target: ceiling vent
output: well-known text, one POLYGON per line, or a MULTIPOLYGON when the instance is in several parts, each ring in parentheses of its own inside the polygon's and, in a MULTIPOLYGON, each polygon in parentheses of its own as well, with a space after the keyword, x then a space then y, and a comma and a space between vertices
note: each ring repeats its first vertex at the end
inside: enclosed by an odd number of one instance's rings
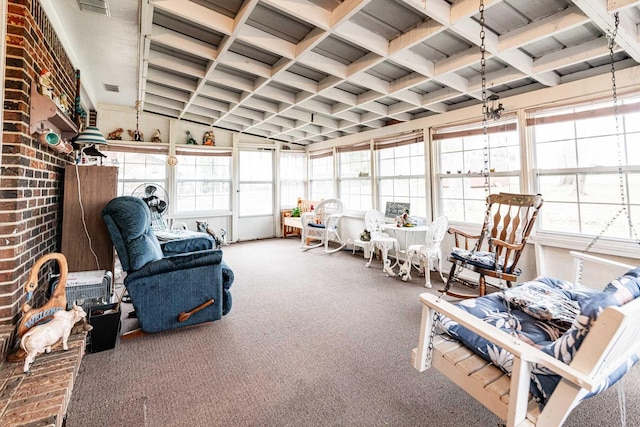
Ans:
POLYGON ((117 85, 108 84, 104 84, 104 87, 107 92, 114 92, 118 93, 119 91, 119 86, 117 85))
POLYGON ((78 3, 81 10, 84 11, 96 13, 108 16, 110 16, 110 12, 108 2, 108 0, 78 0, 78 3))

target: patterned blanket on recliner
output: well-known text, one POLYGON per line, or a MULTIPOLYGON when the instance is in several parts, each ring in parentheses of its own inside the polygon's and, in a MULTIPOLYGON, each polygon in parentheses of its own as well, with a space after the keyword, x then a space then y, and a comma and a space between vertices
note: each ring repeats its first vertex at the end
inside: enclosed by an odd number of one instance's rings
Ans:
MULTIPOLYGON (((462 309, 507 333, 514 334, 523 341, 542 350, 565 363, 569 364, 599 314, 608 306, 620 306, 632 300, 640 295, 640 268, 636 268, 609 283, 602 292, 550 277, 541 277, 521 285, 536 289, 535 293, 552 295, 549 300, 553 303, 546 308, 538 301, 529 300, 517 301, 517 297, 528 293, 506 292, 506 299, 513 301, 507 304, 501 292, 478 298, 463 301, 457 304, 462 309), (578 304, 580 310, 571 323, 567 323, 568 307, 578 304), (559 316, 554 319, 554 313, 559 316)), ((440 316, 440 323, 449 335, 460 341, 484 359, 493 363, 507 373, 511 373, 513 358, 512 354, 472 332, 445 316, 440 316)), ((543 407, 561 378, 541 366, 533 365, 531 393, 543 407)), ((592 393, 588 397, 603 391, 612 385, 626 373, 639 359, 634 355, 624 363, 592 393)))

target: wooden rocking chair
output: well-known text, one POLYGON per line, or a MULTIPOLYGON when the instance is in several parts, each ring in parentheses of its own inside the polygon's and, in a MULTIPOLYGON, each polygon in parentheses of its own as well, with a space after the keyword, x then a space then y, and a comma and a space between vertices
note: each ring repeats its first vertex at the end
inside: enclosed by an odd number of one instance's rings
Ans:
MULTIPOLYGON (((636 298, 620 306, 609 305, 597 316, 568 364, 560 360, 565 354, 554 356, 523 341, 464 310, 433 295, 424 293, 419 299, 424 304, 420 329, 419 346, 412 351, 412 366, 421 372, 433 366, 491 411, 506 422, 507 426, 560 426, 572 410, 582 400, 607 388, 629 369, 640 354, 640 297, 636 298), (485 360, 465 345, 446 334, 437 335, 434 320, 434 312, 440 313, 477 336, 513 355, 512 363, 508 364, 511 372, 510 376, 494 364, 485 360), (540 372, 542 368, 560 376, 559 381, 541 409, 530 393, 533 372, 540 372)), ((586 261, 627 270, 635 267, 579 253, 571 253, 576 259, 576 272, 581 271, 582 262, 586 261)), ((638 287, 638 269, 631 271, 617 282, 621 289, 627 283, 638 287)), ((504 353, 500 352, 500 361, 504 360, 504 353)), ((475 300, 479 304, 479 300, 493 297, 488 296, 475 300)), ((629 295, 625 287, 622 294, 629 295)), ((580 317, 570 327, 574 328, 580 317)))
POLYGON ((520 273, 517 265, 539 211, 543 203, 542 195, 500 193, 488 195, 487 200, 487 210, 480 234, 472 235, 456 228, 449 228, 447 232, 454 235, 454 248, 448 260, 453 264, 443 292, 448 295, 454 296, 458 298, 469 298, 485 295, 487 283, 485 277, 490 277, 505 281, 508 287, 518 280, 520 273), (450 290, 451 285, 456 281, 472 287, 477 286, 458 276, 465 269, 479 274, 477 287, 478 291, 475 295, 457 293, 450 290))

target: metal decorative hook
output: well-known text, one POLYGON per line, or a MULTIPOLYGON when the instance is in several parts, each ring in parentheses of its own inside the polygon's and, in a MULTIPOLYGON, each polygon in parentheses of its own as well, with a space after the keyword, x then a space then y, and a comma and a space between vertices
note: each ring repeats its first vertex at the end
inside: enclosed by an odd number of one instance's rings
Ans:
POLYGON ((496 103, 499 99, 499 95, 493 94, 486 99, 491 104, 487 106, 485 110, 485 115, 487 119, 499 120, 504 110, 502 103, 498 103, 496 107, 496 103))

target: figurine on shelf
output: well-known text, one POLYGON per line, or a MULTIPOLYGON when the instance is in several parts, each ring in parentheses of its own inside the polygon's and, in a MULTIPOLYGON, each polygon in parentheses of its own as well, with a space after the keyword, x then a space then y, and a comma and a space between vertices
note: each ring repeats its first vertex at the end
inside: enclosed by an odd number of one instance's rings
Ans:
POLYGON ((128 134, 129 134, 133 141, 143 142, 144 140, 143 133, 137 129, 135 130, 128 130, 128 134))
POLYGON ((70 115, 71 113, 71 106, 68 95, 66 93, 62 93, 60 96, 59 100, 61 109, 66 113, 64 114, 70 115))
POLYGON ((123 128, 119 128, 113 131, 108 134, 108 139, 111 140, 122 140, 121 134, 124 132, 123 128))
POLYGON ((197 145, 197 143, 195 139, 191 134, 190 131, 186 131, 187 138, 186 139, 186 144, 189 145, 197 145))
POLYGON ((40 74, 38 81, 40 88, 40 93, 45 96, 53 100, 54 96, 54 89, 51 78, 51 72, 46 69, 43 69, 40 74))
POLYGON ((215 137, 213 131, 207 131, 204 133, 203 140, 203 145, 208 146, 215 146, 215 137))
POLYGON ((151 142, 161 143, 162 142, 161 138, 161 134, 159 129, 156 129, 151 138, 151 142))
POLYGON ((60 94, 58 92, 54 92, 53 101, 56 106, 61 110, 63 109, 60 98, 60 94))

